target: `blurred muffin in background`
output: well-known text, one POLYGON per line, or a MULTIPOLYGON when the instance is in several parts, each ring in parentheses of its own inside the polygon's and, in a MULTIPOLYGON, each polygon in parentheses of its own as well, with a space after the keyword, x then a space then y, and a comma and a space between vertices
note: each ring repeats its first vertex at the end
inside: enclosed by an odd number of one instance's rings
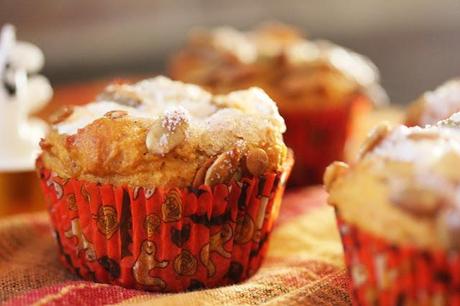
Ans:
POLYGON ((419 125, 417 126, 431 125, 437 123, 438 121, 447 119, 453 114, 460 111, 460 78, 453 79, 446 82, 434 90, 426 92, 410 105, 406 115, 406 124, 410 126, 419 125))
POLYGON ((386 103, 386 94, 378 83, 379 77, 376 67, 366 58, 351 51, 324 40, 315 41, 306 39, 300 31, 293 27, 277 23, 269 23, 260 26, 249 32, 242 32, 226 27, 192 32, 187 45, 173 56, 169 66, 169 72, 172 78, 186 82, 198 84, 215 93, 226 93, 233 90, 256 86, 263 88, 277 103, 281 113, 286 120, 287 130, 284 136, 286 142, 295 152, 296 162, 290 182, 291 187, 320 182, 325 167, 332 161, 343 158, 345 144, 360 116, 367 112, 376 104, 386 103))

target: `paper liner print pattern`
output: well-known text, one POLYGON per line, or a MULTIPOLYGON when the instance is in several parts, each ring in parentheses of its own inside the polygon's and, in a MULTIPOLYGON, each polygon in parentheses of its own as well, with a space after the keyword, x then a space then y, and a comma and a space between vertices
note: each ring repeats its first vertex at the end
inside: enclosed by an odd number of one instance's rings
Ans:
POLYGON ((354 301, 354 305, 460 305, 460 252, 430 251, 408 246, 399 246, 361 230, 357 227, 348 223, 340 217, 340 213, 336 212, 339 229, 344 249, 346 262, 352 285, 351 291, 354 301))
POLYGON ((314 184, 321 183, 323 174, 326 167, 335 160, 343 160, 346 142, 351 135, 353 130, 353 126, 361 115, 365 114, 371 109, 371 102, 364 96, 358 95, 352 97, 348 103, 341 104, 336 107, 331 107, 308 109, 301 111, 294 111, 282 110, 281 113, 286 122, 287 130, 284 136, 285 141, 288 146, 294 150, 296 162, 288 183, 289 186, 303 186, 309 184, 314 184))
POLYGON ((39 159, 37 165, 60 252, 61 261, 72 271, 84 279, 151 291, 174 292, 207 288, 239 282, 248 278, 258 270, 266 253, 268 238, 277 215, 286 180, 291 166, 290 161, 284 173, 268 173, 259 177, 244 178, 229 185, 220 184, 213 187, 202 185, 198 189, 184 188, 158 189, 118 187, 73 179, 65 180, 44 169, 39 159))

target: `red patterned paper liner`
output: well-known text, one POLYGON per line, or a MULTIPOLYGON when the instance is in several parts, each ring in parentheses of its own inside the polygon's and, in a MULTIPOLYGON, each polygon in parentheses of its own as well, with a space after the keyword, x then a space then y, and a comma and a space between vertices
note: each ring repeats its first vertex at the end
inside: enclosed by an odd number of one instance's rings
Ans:
POLYGON ((304 186, 304 185, 321 183, 323 174, 326 167, 335 160, 343 160, 346 142, 351 133, 354 122, 359 116, 371 109, 371 103, 366 96, 359 94, 353 96, 350 101, 335 107, 329 107, 298 111, 281 110, 282 115, 286 122, 287 130, 284 135, 284 139, 287 145, 294 150, 296 162, 288 182, 288 186, 304 186))
POLYGON ((163 188, 121 187, 105 184, 97 184, 76 179, 62 179, 43 167, 39 159, 37 165, 40 177, 63 263, 72 271, 84 279, 119 285, 123 287, 165 292, 174 292, 213 287, 239 282, 248 278, 258 270, 267 250, 267 241, 278 211, 286 179, 293 164, 290 160, 282 173, 268 173, 262 176, 244 178, 229 185, 220 184, 213 187, 203 185, 196 189, 188 188, 163 188))
POLYGON ((336 211, 338 225, 344 249, 346 263, 351 280, 352 286, 351 290, 355 305, 460 305, 460 251, 425 250, 412 246, 400 246, 362 230, 356 226, 349 223, 340 217, 340 213, 336 211))

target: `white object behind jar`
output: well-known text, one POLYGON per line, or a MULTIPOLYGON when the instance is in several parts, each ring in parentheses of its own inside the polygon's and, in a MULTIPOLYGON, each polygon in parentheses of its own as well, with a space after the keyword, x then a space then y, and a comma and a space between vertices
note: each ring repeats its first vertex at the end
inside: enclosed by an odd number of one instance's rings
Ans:
POLYGON ((44 59, 43 54, 39 48, 29 43, 16 41, 14 27, 8 24, 2 27, 0 35, 0 172, 16 172, 33 170, 35 161, 39 150, 39 141, 46 134, 47 124, 38 118, 30 118, 31 114, 43 108, 49 101, 52 96, 52 89, 47 79, 40 75, 30 75, 38 72, 43 67, 44 59))

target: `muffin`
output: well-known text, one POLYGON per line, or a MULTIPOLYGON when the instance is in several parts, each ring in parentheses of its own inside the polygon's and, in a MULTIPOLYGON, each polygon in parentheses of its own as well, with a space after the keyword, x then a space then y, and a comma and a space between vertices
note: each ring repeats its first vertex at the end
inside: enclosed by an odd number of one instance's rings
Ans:
POLYGON ((173 79, 198 84, 215 93, 226 93, 233 90, 257 86, 262 88, 276 101, 287 126, 285 137, 286 144, 293 149, 296 157, 296 163, 288 185, 296 186, 321 182, 322 175, 326 166, 334 160, 342 159, 346 141, 359 117, 371 109, 374 104, 385 102, 386 95, 378 83, 379 78, 377 68, 366 58, 351 51, 324 40, 307 40, 298 29, 281 24, 273 23, 262 25, 251 32, 241 32, 227 27, 192 32, 188 44, 173 57, 169 66, 169 73, 173 79))
POLYGON ((353 296, 358 305, 453 305, 460 302, 459 286, 460 280, 460 174, 457 170, 460 160, 460 116, 436 125, 423 128, 400 126, 390 130, 384 125, 379 126, 365 144, 359 161, 351 166, 337 162, 328 167, 325 174, 325 184, 329 194, 328 203, 335 207, 338 224, 344 248, 346 263, 352 280, 353 296))
POLYGON ((255 88, 214 96, 197 86, 172 81, 164 77, 157 77, 132 84, 111 84, 91 103, 78 107, 66 107, 52 115, 52 130, 41 143, 42 152, 37 162, 38 169, 61 254, 61 259, 69 269, 85 279, 152 291, 173 292, 218 286, 242 281, 256 272, 265 256, 269 234, 278 212, 285 181, 292 165, 292 157, 283 141, 284 123, 274 103, 261 89, 255 88))
POLYGON ((410 126, 420 126, 436 124, 438 121, 447 119, 454 113, 460 112, 460 79, 453 79, 446 82, 434 90, 425 93, 410 105, 406 115, 406 124, 410 126))

